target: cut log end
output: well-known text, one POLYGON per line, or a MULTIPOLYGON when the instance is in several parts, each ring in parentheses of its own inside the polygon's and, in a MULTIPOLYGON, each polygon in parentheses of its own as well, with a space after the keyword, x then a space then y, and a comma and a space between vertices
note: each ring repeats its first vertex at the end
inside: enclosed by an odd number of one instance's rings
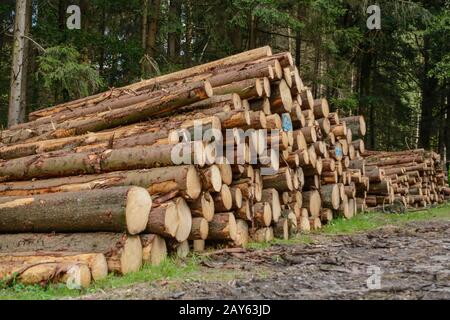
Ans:
POLYGON ((132 235, 138 234, 145 230, 148 221, 148 217, 152 206, 152 201, 151 197, 146 189, 139 187, 131 187, 127 194, 126 211, 126 220, 128 233, 132 235))
POLYGON ((126 274, 139 271, 142 265, 143 259, 143 250, 141 241, 139 236, 128 236, 124 246, 122 250, 123 250, 121 257, 120 256, 121 272, 122 274, 126 274))
POLYGON ((188 196, 192 199, 197 199, 200 195, 202 190, 202 186, 200 178, 198 173, 195 167, 194 166, 190 166, 188 170, 186 181, 186 192, 188 196))
POLYGON ((190 209, 186 202, 183 198, 178 198, 176 204, 177 211, 178 215, 178 220, 179 222, 178 227, 176 231, 175 237, 177 241, 182 242, 188 239, 189 235, 191 231, 192 223, 192 217, 190 209))

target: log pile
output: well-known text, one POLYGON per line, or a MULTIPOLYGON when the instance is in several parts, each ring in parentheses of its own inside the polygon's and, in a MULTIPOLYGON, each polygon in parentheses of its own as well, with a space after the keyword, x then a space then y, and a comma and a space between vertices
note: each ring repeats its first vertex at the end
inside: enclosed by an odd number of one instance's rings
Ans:
POLYGON ((0 140, 0 277, 29 283, 64 282, 81 288, 111 272, 123 274, 139 270, 143 264, 160 264, 169 253, 184 258, 191 251, 204 251, 205 247, 218 245, 247 246, 249 241, 270 241, 276 238, 287 239, 295 234, 319 229, 336 217, 350 218, 387 196, 394 198, 408 195, 408 204, 440 202, 448 190, 443 185, 443 174, 437 171, 438 160, 435 154, 413 153, 409 162, 401 162, 403 170, 397 174, 395 162, 385 162, 386 154, 374 154, 365 150, 363 138, 367 132, 363 116, 344 117, 329 110, 327 99, 314 99, 309 88, 304 85, 290 53, 272 54, 270 47, 263 47, 189 69, 143 81, 121 88, 34 112, 30 116, 30 121, 1 131, 0 140))
POLYGON ((366 204, 370 207, 381 207, 394 204, 399 204, 406 208, 410 207, 415 208, 424 207, 436 203, 442 203, 448 199, 449 190, 445 172, 443 170, 440 155, 434 152, 428 152, 423 149, 395 152, 367 151, 363 156, 366 163, 366 169, 370 174, 371 183, 366 200, 366 204))

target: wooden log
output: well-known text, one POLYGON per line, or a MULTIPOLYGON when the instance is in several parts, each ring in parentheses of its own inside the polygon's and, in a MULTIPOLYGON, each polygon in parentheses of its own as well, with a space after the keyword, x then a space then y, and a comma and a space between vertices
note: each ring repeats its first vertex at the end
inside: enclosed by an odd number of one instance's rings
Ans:
POLYGON ((150 210, 152 206, 152 200, 145 188, 133 187, 118 187, 105 190, 98 190, 37 195, 25 198, 17 197, 6 197, 0 198, 0 213, 3 217, 0 221, 0 231, 4 233, 35 232, 88 232, 92 231, 127 232, 133 235, 142 232, 146 227, 150 210))
MULTIPOLYGON (((228 66, 232 66, 267 57, 272 55, 270 47, 262 47, 218 60, 173 73, 146 80, 128 86, 123 88, 117 89, 119 92, 129 90, 139 91, 151 88, 156 85, 160 85, 182 80, 204 73, 208 73, 217 68, 222 69, 228 66)), ((86 104, 93 104, 97 101, 102 101, 111 95, 110 91, 99 94, 60 105, 54 107, 36 111, 30 114, 30 120, 53 115, 61 111, 62 110, 80 108, 86 106, 86 104)), ((284 61, 282 57, 278 62, 284 61)))
POLYGON ((262 79, 258 78, 254 78, 252 79, 246 79, 236 82, 232 82, 228 84, 218 87, 213 87, 213 95, 223 95, 233 93, 235 93, 239 95, 241 99, 248 99, 262 97, 264 96, 264 83, 262 79))
POLYGON ((360 139, 352 141, 352 144, 356 151, 358 151, 362 154, 366 153, 365 152, 365 145, 364 140, 360 139))
POLYGON ((107 260, 109 271, 124 274, 138 271, 142 264, 142 245, 139 236, 131 236, 124 234, 96 232, 98 233, 55 234, 45 234, 41 233, 25 234, 4 234, 0 235, 0 253, 19 253, 41 251, 44 247, 46 251, 55 252, 92 253, 100 253, 104 254, 107 260))
POLYGON ((308 212, 307 209, 303 208, 301 215, 298 218, 297 216, 298 230, 302 233, 309 233, 311 229, 310 221, 308 216, 308 212))
POLYGON ((292 191, 294 190, 293 181, 293 174, 290 168, 280 168, 280 169, 277 174, 263 177, 263 182, 264 188, 268 188, 266 189, 272 188, 277 190, 280 192, 288 191, 292 191))
POLYGON ((262 196, 261 201, 269 203, 271 207, 272 217, 274 222, 277 222, 281 215, 281 205, 279 196, 279 192, 275 189, 264 189, 262 193, 262 196))
POLYGON ((331 132, 333 133, 335 137, 340 138, 346 138, 347 132, 347 127, 345 122, 342 123, 337 125, 333 125, 331 128, 331 132))
MULTIPOLYGON (((223 95, 216 95, 204 100, 197 102, 185 107, 185 109, 188 108, 191 110, 195 110, 213 108, 221 108, 225 111, 226 110, 243 110, 242 100, 238 94, 234 93, 223 95)), ((218 86, 214 84, 210 84, 213 86, 218 86)))
POLYGON ((293 127, 295 130, 299 129, 305 126, 306 124, 306 120, 303 114, 300 106, 297 101, 294 101, 292 109, 290 113, 293 127))
POLYGON ((260 99, 250 100, 252 101, 245 100, 248 104, 248 110, 255 111, 262 111, 265 115, 269 115, 272 114, 271 109, 270 102, 269 98, 265 97, 264 97, 260 99))
POLYGON ((307 191, 309 192, 304 192, 302 193, 303 201, 303 207, 307 209, 309 213, 312 217, 318 217, 320 214, 320 210, 322 206, 322 203, 320 193, 317 191, 307 191))
POLYGON ((205 245, 206 241, 204 240, 194 240, 193 243, 193 251, 196 252, 204 252, 205 250, 205 245))
POLYGON ((229 186, 224 184, 221 189, 220 192, 213 195, 215 211, 218 212, 226 212, 232 209, 233 205, 233 196, 229 186))
POLYGON ((33 130, 27 129, 19 129, 19 131, 10 130, 1 132, 1 142, 8 144, 16 143, 20 141, 25 141, 34 137, 35 141, 60 138, 78 135, 90 132, 95 132, 148 119, 149 117, 159 115, 170 112, 185 105, 213 96, 212 86, 207 82, 200 82, 195 85, 183 90, 179 90, 173 93, 167 93, 163 98, 159 97, 144 101, 134 105, 130 105, 126 107, 91 115, 81 118, 66 121, 56 124, 45 124, 38 127, 33 130))
POLYGON ((243 199, 242 207, 236 210, 235 212, 235 216, 239 219, 246 221, 252 221, 252 210, 250 205, 250 201, 247 199, 243 199))
POLYGON ((312 144, 316 142, 317 140, 317 136, 316 131, 314 127, 304 127, 306 128, 302 128, 301 131, 303 134, 307 143, 308 144, 312 144))
POLYGON ((102 253, 82 254, 66 252, 56 252, 35 251, 31 252, 7 253, 0 253, 0 265, 5 264, 19 264, 31 266, 41 264, 53 264, 64 263, 83 264, 88 266, 93 280, 98 281, 104 279, 108 274, 108 267, 106 259, 102 253))
POLYGON ((349 127, 351 130, 353 134, 353 139, 356 140, 359 138, 363 138, 366 134, 366 124, 363 116, 357 116, 353 117, 341 118, 340 120, 346 123, 347 127, 349 127))
POLYGON ((323 118, 327 118, 329 114, 329 108, 328 101, 325 99, 317 99, 315 100, 314 101, 314 107, 313 105, 314 110, 314 114, 317 119, 323 118))
POLYGON ((342 200, 341 198, 341 203, 339 209, 334 212, 339 216, 346 218, 344 219, 349 219, 351 218, 349 206, 349 202, 347 196, 345 196, 342 200))
POLYGON ((313 110, 314 108, 314 99, 312 94, 310 90, 308 89, 304 89, 306 90, 302 91, 299 93, 301 98, 302 103, 301 106, 302 110, 313 110))
POLYGON ((271 109, 272 113, 280 113, 291 112, 293 106, 293 102, 291 92, 289 87, 285 80, 281 80, 280 82, 274 84, 271 88, 272 93, 270 99, 271 109))
POLYGON ((188 204, 191 210, 191 213, 193 217, 201 217, 205 218, 208 222, 212 220, 215 212, 214 201, 214 200, 209 192, 203 192, 201 196, 198 199, 194 200, 188 201, 188 204))
POLYGON ((218 166, 214 165, 212 165, 207 168, 201 170, 201 178, 203 182, 203 190, 207 190, 213 192, 220 192, 220 191, 222 187, 222 177, 221 172, 218 166))
POLYGON ((322 185, 320 189, 320 194, 322 201, 322 203, 323 207, 336 210, 339 208, 340 202, 340 193, 339 186, 336 184, 330 184, 328 185, 322 185))
POLYGON ((169 240, 167 244, 169 253, 170 254, 177 257, 177 258, 184 259, 188 256, 190 252, 189 241, 186 240, 182 242, 172 241, 174 240, 169 240))
POLYGON ((167 257, 167 248, 165 239, 158 235, 152 234, 144 234, 140 236, 143 249, 143 263, 152 265, 156 266, 161 264, 167 257))
POLYGON ((333 219, 333 211, 331 209, 325 208, 323 210, 322 208, 320 215, 320 219, 322 223, 322 224, 326 224, 330 223, 333 219))
POLYGON ((146 233, 157 234, 166 238, 175 239, 179 242, 182 242, 188 239, 192 225, 192 216, 189 207, 183 198, 178 198, 173 200, 163 203, 151 210, 145 231, 146 233))
POLYGON ((288 240, 289 238, 289 234, 288 219, 286 218, 280 218, 277 223, 276 222, 273 228, 274 234, 274 236, 277 238, 288 240))
POLYGON ((310 225, 312 230, 318 230, 322 228, 322 224, 320 218, 318 217, 314 218, 310 218, 309 221, 310 219, 310 225))
POLYGON ((198 218, 193 218, 192 220, 192 224, 191 231, 189 235, 189 240, 206 240, 208 236, 209 227, 208 225, 208 221, 205 219, 200 217, 198 218))
POLYGON ((270 204, 266 202, 262 202, 258 203, 253 204, 253 221, 255 226, 258 227, 268 227, 271 225, 272 219, 272 212, 270 204))
POLYGON ((237 230, 236 221, 233 212, 229 212, 227 213, 221 213, 215 214, 213 220, 209 223, 209 227, 208 240, 228 240, 235 241, 237 237, 237 230))
POLYGON ((117 171, 139 169, 144 169, 182 164, 182 161, 187 161, 191 164, 198 164, 203 165, 205 162, 204 154, 205 146, 203 142, 194 142, 190 143, 162 145, 149 147, 138 147, 103 151, 96 153, 80 153, 46 154, 10 160, 0 164, 0 174, 3 180, 20 180, 36 178, 44 178, 117 171))
POLYGON ((53 282, 54 283, 64 283, 68 288, 77 289, 88 288, 91 282, 91 275, 89 267, 85 264, 69 262, 39 262, 28 264, 27 265, 20 261, 16 262, 0 263, 0 277, 3 281, 8 282, 13 280, 26 285, 40 284, 53 282))
POLYGON ((248 246, 249 240, 249 230, 247 222, 241 219, 237 219, 236 222, 237 229, 237 233, 236 240, 235 239, 234 243, 236 246, 245 248, 248 246))

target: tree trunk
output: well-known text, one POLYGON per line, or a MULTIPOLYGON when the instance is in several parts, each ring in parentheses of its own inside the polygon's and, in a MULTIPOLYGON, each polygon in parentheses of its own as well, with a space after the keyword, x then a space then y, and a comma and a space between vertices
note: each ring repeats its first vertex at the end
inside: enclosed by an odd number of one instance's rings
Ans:
POLYGON ((173 192, 190 199, 196 199, 200 196, 201 190, 201 185, 199 175, 194 166, 177 166, 175 167, 164 167, 145 170, 125 171, 117 171, 105 174, 66 177, 43 180, 20 182, 13 182, 0 184, 0 196, 18 196, 23 197, 49 193, 83 191, 122 186, 138 186, 147 189, 151 195, 164 194, 173 192))
POLYGON ((143 250, 143 263, 149 264, 155 266, 160 265, 167 257, 167 252, 166 241, 161 237, 157 235, 153 234, 143 234, 145 235, 140 235, 140 239, 142 244, 143 250))
POLYGON ((98 233, 57 234, 44 234, 40 233, 28 234, 13 234, 9 235, 5 234, 0 235, 0 253, 22 253, 38 251, 42 251, 42 248, 49 252, 91 253, 103 253, 107 260, 109 271, 124 274, 138 271, 142 264, 142 245, 139 236, 130 236, 125 234, 107 233, 96 232, 98 233))
POLYGON ((213 220, 209 223, 209 227, 208 240, 230 240, 234 241, 237 237, 237 230, 236 221, 233 213, 232 212, 228 213, 223 213, 215 214, 213 220))
POLYGON ((430 36, 424 34, 424 41, 423 54, 424 62, 421 83, 421 97, 422 95, 421 110, 420 133, 419 142, 420 146, 426 149, 430 149, 432 132, 434 127, 433 124, 433 109, 438 105, 437 96, 438 96, 436 91, 438 83, 436 78, 428 74, 432 67, 430 52, 431 41, 430 36))
POLYGON ((184 160, 189 161, 193 164, 204 165, 204 145, 201 141, 192 143, 159 145, 150 147, 140 147, 108 150, 98 152, 74 153, 61 153, 49 154, 20 158, 7 161, 0 164, 0 173, 3 181, 10 180, 27 180, 35 178, 40 178, 61 177, 82 174, 89 174, 124 170, 143 169, 166 166, 179 165, 184 160))
POLYGON ((30 232, 92 232, 96 231, 117 232, 127 232, 131 234, 138 234, 145 229, 152 203, 151 197, 144 188, 134 187, 119 187, 106 190, 97 190, 78 192, 59 193, 39 195, 26 198, 8 197, 0 198, 0 214, 2 218, 0 222, 0 232, 7 233, 30 232))
MULTIPOLYGON (((161 86, 170 83, 182 80, 202 74, 210 72, 216 68, 223 68, 248 62, 272 56, 272 52, 270 47, 266 46, 266 47, 259 48, 241 53, 218 60, 173 73, 146 80, 118 89, 121 93, 128 90, 136 91, 151 90, 156 86, 161 86)), ((83 98, 70 102, 49 108, 36 111, 30 114, 30 120, 35 120, 42 117, 51 116, 68 109, 68 107, 73 110, 97 103, 109 98, 111 94, 111 90, 106 92, 97 94, 89 97, 83 98)))
POLYGON ((147 53, 150 58, 154 58, 156 55, 156 45, 158 30, 159 17, 161 8, 161 0, 151 0, 152 7, 151 8, 151 18, 149 22, 148 31, 148 37, 146 45, 147 53))
POLYGON ((43 284, 52 282, 55 283, 63 283, 72 288, 88 288, 91 282, 91 273, 89 268, 86 264, 70 262, 38 262, 29 264, 25 264, 21 261, 16 262, 0 263, 0 279, 6 282, 15 281, 27 285, 43 284))
POLYGON ((13 54, 12 63, 9 105, 8 122, 8 126, 12 126, 22 122, 25 120, 27 93, 27 69, 29 57, 28 47, 29 41, 26 37, 29 35, 31 19, 31 0, 17 0, 16 5, 14 31, 13 54))
POLYGON ((93 280, 98 281, 104 279, 108 274, 108 267, 106 258, 103 253, 81 254, 66 252, 56 252, 35 251, 31 252, 11 253, 0 253, 0 264, 9 263, 20 263, 25 265, 29 265, 45 263, 72 263, 76 264, 79 263, 87 265, 91 272, 93 280))
POLYGON ((169 9, 169 25, 170 31, 168 35, 168 53, 167 51, 169 57, 173 63, 178 63, 180 55, 181 41, 179 29, 181 28, 181 0, 170 0, 169 9))

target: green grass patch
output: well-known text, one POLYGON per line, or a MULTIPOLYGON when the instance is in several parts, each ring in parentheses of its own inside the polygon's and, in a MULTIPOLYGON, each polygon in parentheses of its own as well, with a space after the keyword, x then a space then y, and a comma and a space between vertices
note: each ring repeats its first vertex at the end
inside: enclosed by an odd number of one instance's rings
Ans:
POLYGON ((75 297, 101 291, 101 290, 118 288, 137 283, 150 283, 156 280, 169 280, 185 278, 189 276, 194 276, 199 266, 199 259, 196 255, 184 261, 174 259, 168 259, 158 266, 144 266, 141 271, 123 276, 118 276, 110 275, 103 280, 93 283, 88 289, 76 290, 71 290, 62 284, 51 284, 45 287, 37 285, 29 286, 25 286, 21 284, 15 284, 7 288, 0 289, 0 299, 40 300, 53 299, 67 297, 75 297))
MULTIPOLYGON (((9 287, 0 289, 0 299, 41 300, 54 299, 68 297, 76 297, 109 289, 120 288, 139 283, 151 283, 158 280, 201 280, 205 281, 216 280, 226 281, 240 277, 236 270, 210 269, 206 271, 200 268, 200 262, 209 258, 194 256, 184 260, 174 259, 168 259, 159 266, 145 266, 141 271, 120 277, 111 275, 101 281, 94 283, 90 288, 81 290, 70 290, 61 284, 52 284, 45 287, 39 286, 26 286, 19 284, 15 284, 9 287)), ((336 219, 317 233, 323 235, 353 234, 376 229, 386 225, 399 225, 414 221, 420 221, 433 219, 450 220, 450 204, 433 209, 399 214, 371 213, 361 214, 350 220, 336 219)), ((308 244, 313 243, 315 232, 309 235, 301 234, 290 240, 276 240, 270 243, 250 243, 249 248, 254 249, 266 249, 276 245, 285 245, 308 244)))
POLYGON ((386 225, 396 225, 403 224, 414 221, 419 221, 435 219, 439 219, 450 220, 450 205, 443 206, 431 209, 419 211, 408 212, 401 214, 383 213, 375 212, 358 215, 352 219, 348 220, 342 219, 342 218, 334 220, 328 225, 321 230, 321 233, 333 235, 342 234, 352 234, 376 229, 386 225))

